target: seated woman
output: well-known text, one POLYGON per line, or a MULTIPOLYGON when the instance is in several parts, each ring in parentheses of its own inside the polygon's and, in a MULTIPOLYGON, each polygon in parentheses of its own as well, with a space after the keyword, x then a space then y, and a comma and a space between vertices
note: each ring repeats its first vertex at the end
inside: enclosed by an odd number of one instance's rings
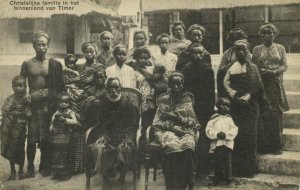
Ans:
POLYGON ((183 91, 184 77, 180 72, 175 72, 170 75, 168 82, 170 89, 170 94, 160 97, 158 109, 153 120, 153 126, 157 129, 155 134, 163 150, 163 158, 162 167, 165 178, 166 188, 167 190, 180 189, 184 189, 189 185, 189 189, 193 189, 193 178, 195 162, 196 131, 200 126, 193 109, 191 94, 183 91))

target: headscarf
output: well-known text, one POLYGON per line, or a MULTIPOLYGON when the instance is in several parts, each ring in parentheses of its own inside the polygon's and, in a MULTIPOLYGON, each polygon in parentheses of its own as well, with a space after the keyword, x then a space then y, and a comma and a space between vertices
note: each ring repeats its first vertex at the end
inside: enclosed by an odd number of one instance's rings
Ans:
POLYGON ((100 35, 100 41, 102 39, 103 35, 107 34, 111 36, 112 38, 113 36, 113 34, 109 31, 103 31, 100 35))
POLYGON ((40 32, 36 32, 32 37, 32 44, 36 43, 35 42, 39 37, 43 37, 47 39, 49 45, 50 41, 50 37, 49 36, 46 32, 42 31, 38 31, 40 32))
POLYGON ((188 29, 188 33, 187 31, 189 38, 190 36, 191 31, 197 29, 201 31, 203 37, 205 34, 205 28, 202 26, 198 24, 195 24, 191 25, 188 29))
POLYGON ((234 47, 241 46, 243 46, 248 49, 249 48, 249 44, 247 40, 245 39, 241 39, 243 40, 238 40, 234 43, 234 47))

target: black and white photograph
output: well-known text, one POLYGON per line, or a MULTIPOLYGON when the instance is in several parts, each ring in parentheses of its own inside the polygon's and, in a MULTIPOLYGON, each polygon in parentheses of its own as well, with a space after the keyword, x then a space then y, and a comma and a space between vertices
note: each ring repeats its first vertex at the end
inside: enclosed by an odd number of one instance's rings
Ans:
POLYGON ((300 190, 300 0, 0 0, 0 190, 238 190, 300 190))

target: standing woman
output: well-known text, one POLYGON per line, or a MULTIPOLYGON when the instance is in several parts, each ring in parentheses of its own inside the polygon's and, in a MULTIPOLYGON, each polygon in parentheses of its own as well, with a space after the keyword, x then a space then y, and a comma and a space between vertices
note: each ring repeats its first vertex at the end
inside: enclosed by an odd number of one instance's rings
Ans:
POLYGON ((170 52, 175 54, 178 56, 179 56, 181 52, 187 48, 191 43, 191 41, 186 39, 185 36, 185 25, 181 22, 175 22, 172 28, 173 39, 172 37, 170 44, 169 49, 170 52))
POLYGON ((257 130, 259 113, 261 107, 261 112, 264 113, 267 105, 265 100, 265 96, 262 82, 257 67, 247 59, 248 49, 249 43, 245 40, 237 40, 234 45, 237 61, 228 69, 224 79, 224 86, 231 100, 231 115, 236 125, 239 129, 239 132, 235 140, 235 148, 233 154, 233 171, 236 176, 243 177, 254 177, 256 162, 257 136, 257 130))
POLYGON ((156 40, 156 44, 159 46, 160 50, 160 52, 153 57, 155 65, 159 64, 164 66, 166 69, 166 78, 168 78, 173 71, 175 71, 176 64, 178 59, 176 55, 170 52, 169 51, 168 49, 170 41, 169 35, 168 35, 164 33, 160 35, 159 35, 156 40))
MULTIPOLYGON (((233 28, 229 33, 226 39, 232 43, 232 47, 231 47, 224 52, 222 57, 221 62, 218 69, 217 76, 217 81, 218 97, 227 97, 227 94, 225 89, 223 83, 224 78, 227 71, 230 66, 237 61, 237 58, 235 53, 234 46, 235 41, 245 39, 247 39, 247 36, 242 29, 238 28, 233 28)), ((250 53, 249 55, 248 53, 248 58, 251 59, 250 53)))
POLYGON ((265 152, 271 152, 275 154, 282 154, 281 150, 282 142, 282 134, 283 130, 282 113, 289 110, 289 107, 283 85, 283 73, 287 70, 287 66, 286 53, 284 46, 274 43, 274 39, 278 36, 279 32, 277 28, 272 24, 268 23, 260 27, 259 31, 259 35, 262 36, 263 44, 256 46, 253 50, 253 56, 252 61, 258 66, 266 93, 267 98, 271 105, 271 109, 269 113, 263 118, 264 130, 264 136, 265 148, 265 152))
MULTIPOLYGON (((193 24, 195 25, 190 26, 188 30, 188 35, 189 41, 190 39, 192 43, 184 50, 181 53, 178 57, 178 60, 176 66, 176 70, 181 71, 182 71, 183 66, 191 61, 192 58, 191 55, 192 48, 195 47, 202 46, 203 36, 204 38, 205 32, 205 28, 202 26, 198 24, 193 24)), ((210 54, 205 50, 206 54, 204 58, 204 63, 208 65, 206 66, 212 67, 210 54)))
POLYGON ((137 30, 139 31, 135 31, 134 34, 133 39, 134 43, 134 47, 129 50, 128 53, 128 58, 129 60, 133 59, 133 55, 135 50, 138 48, 145 47, 147 48, 146 43, 147 39, 147 35, 145 31, 143 30, 137 30))
POLYGON ((99 53, 97 56, 97 61, 102 64, 103 64, 105 68, 106 68, 114 64, 115 62, 115 60, 111 46, 113 36, 111 32, 107 31, 105 31, 100 34, 100 41, 101 45, 99 53))
MULTIPOLYGON (((100 70, 104 70, 104 66, 101 64, 97 63, 96 58, 97 53, 98 49, 96 44, 91 42, 87 42, 82 44, 82 51, 86 60, 86 62, 82 64, 78 64, 78 70, 80 78, 79 82, 78 83, 79 88, 83 90, 82 94, 76 101, 78 109, 76 113, 77 117, 78 117, 80 122, 81 122, 80 117, 80 112, 79 114, 80 107, 85 98, 84 94, 87 94, 91 87, 94 85, 95 77, 94 72, 100 70)), ((74 133, 73 152, 74 157, 73 166, 73 173, 76 174, 83 173, 84 171, 85 166, 84 153, 85 130, 81 124, 79 128, 78 126, 74 133)))

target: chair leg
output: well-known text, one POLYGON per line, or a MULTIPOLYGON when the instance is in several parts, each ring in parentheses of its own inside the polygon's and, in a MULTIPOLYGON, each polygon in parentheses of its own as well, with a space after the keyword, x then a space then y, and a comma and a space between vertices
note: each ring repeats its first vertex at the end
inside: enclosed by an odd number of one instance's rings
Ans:
POLYGON ((151 155, 147 153, 145 155, 145 190, 149 190, 148 189, 149 174, 150 162, 151 155))
POLYGON ((156 181, 157 175, 157 161, 158 163, 157 155, 153 155, 153 169, 154 167, 153 176, 153 181, 156 181))
POLYGON ((90 190, 90 180, 91 178, 87 176, 86 177, 86 190, 90 190))

